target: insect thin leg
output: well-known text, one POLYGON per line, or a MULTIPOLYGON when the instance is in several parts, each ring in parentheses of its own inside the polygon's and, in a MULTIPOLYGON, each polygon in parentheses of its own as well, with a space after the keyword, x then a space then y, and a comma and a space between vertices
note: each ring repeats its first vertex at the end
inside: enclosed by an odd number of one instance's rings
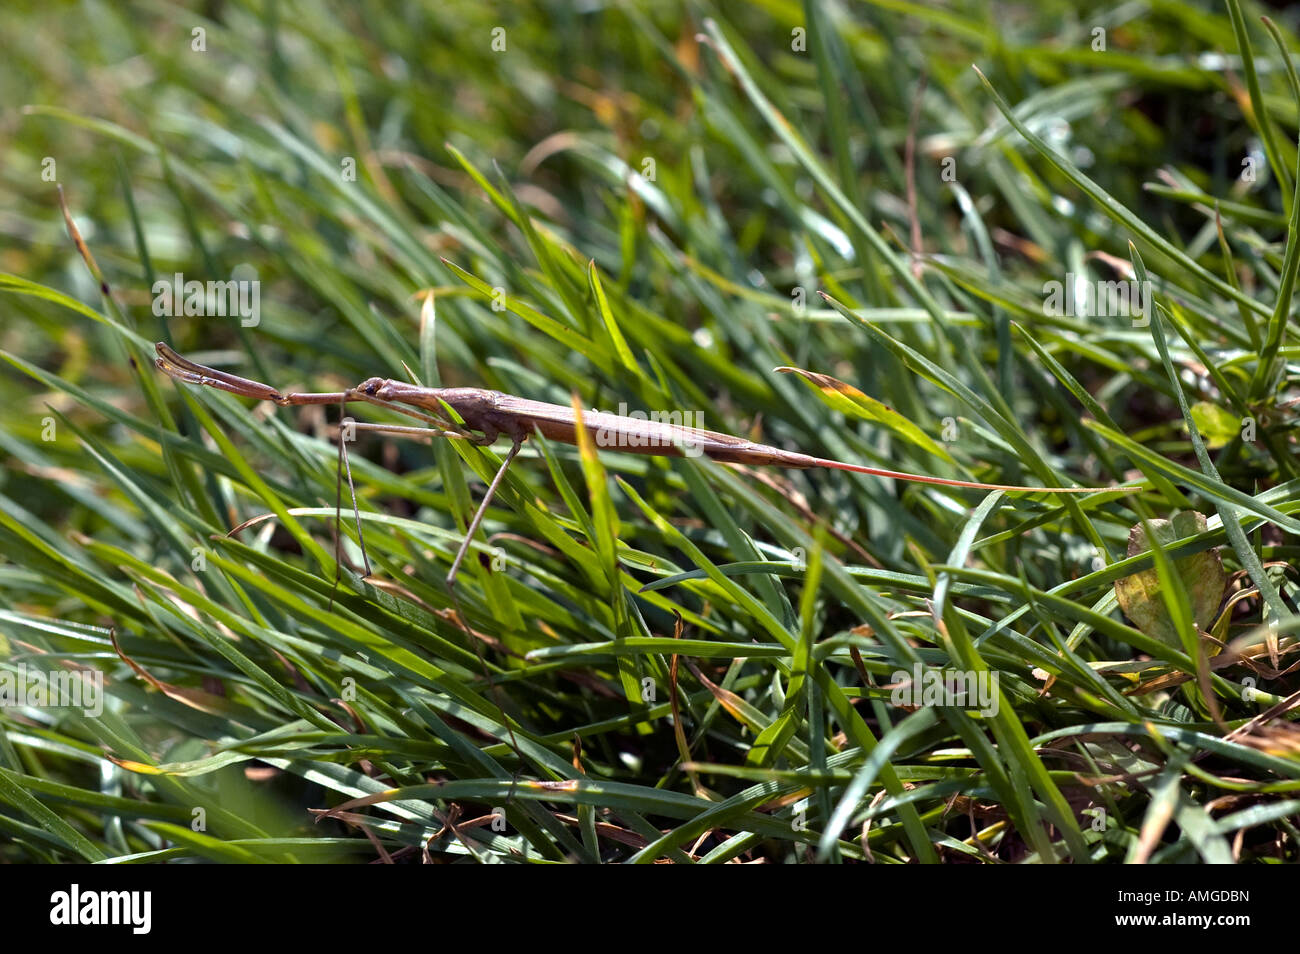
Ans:
POLYGON ((456 555, 446 579, 448 587, 453 586, 461 564, 472 542, 474 536, 497 489, 508 467, 521 448, 524 436, 515 437, 512 447, 506 456, 501 466, 486 490, 484 497, 469 525, 463 542, 456 555))
POLYGON ((454 560, 446 580, 456 618, 474 649, 483 672, 485 691, 491 694, 506 728, 511 746, 520 759, 512 774, 511 787, 506 797, 507 803, 511 802, 518 779, 529 759, 519 745, 514 728, 515 720, 509 716, 501 699, 502 686, 492 680, 480 642, 471 629, 459 600, 454 584, 461 563, 470 547, 475 533, 509 465, 517 454, 525 438, 522 434, 515 437, 513 445, 490 484, 481 503, 470 524, 463 542, 454 560))
POLYGON ((359 543, 365 569, 365 577, 370 577, 373 572, 368 560, 354 483, 350 468, 350 462, 346 447, 349 418, 340 418, 338 438, 338 465, 336 469, 336 518, 334 526, 335 552, 336 567, 334 585, 331 591, 329 607, 330 612, 341 579, 342 565, 341 496, 342 481, 345 473, 347 478, 359 543))
MULTIPOLYGON (((340 429, 339 440, 339 454, 343 470, 346 474, 354 515, 360 548, 367 577, 373 574, 366 550, 353 478, 350 468, 350 462, 346 446, 346 428, 347 418, 342 421, 344 427, 340 429)), ((336 491, 336 503, 338 495, 336 491)))

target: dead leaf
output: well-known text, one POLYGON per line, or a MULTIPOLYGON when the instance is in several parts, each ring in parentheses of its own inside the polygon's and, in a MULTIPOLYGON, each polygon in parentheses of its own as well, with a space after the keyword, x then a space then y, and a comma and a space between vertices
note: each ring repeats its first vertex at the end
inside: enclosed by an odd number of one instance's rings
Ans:
MULTIPOLYGON (((1117 580, 1114 585, 1120 607, 1137 628, 1147 635, 1174 646, 1180 646, 1181 642, 1161 593, 1157 571, 1154 567, 1117 580)), ((1207 631, 1214 621, 1229 581, 1217 547, 1172 561, 1189 597, 1194 619, 1199 631, 1207 631)), ((1173 520, 1153 520, 1149 523, 1159 543, 1165 547, 1179 539, 1195 535, 1207 529, 1206 517, 1199 512, 1187 511, 1176 515, 1173 520)), ((1127 555, 1133 557, 1151 549, 1144 526, 1138 523, 1130 531, 1127 555)))

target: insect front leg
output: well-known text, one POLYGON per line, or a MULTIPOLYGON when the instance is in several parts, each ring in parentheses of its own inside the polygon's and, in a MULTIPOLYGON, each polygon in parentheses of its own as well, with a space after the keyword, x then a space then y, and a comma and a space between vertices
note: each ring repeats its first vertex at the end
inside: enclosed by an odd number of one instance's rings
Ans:
MULTIPOLYGON (((525 439, 523 436, 516 436, 510 450, 505 457, 501 466, 490 483, 479 506, 467 528, 465 538, 454 559, 446 580, 448 587, 453 587, 461 564, 471 545, 474 536, 508 468, 518 453, 525 439)), ((498 432, 498 428, 492 428, 491 432, 493 439, 498 432)))
MULTIPOLYGON (((358 501, 346 445, 350 436, 359 430, 408 438, 427 440, 433 437, 464 437, 469 436, 460 430, 449 431, 436 428, 426 428, 387 424, 363 423, 342 415, 342 409, 338 429, 338 468, 336 472, 335 558, 335 578, 330 597, 329 608, 331 612, 340 582, 343 556, 341 523, 342 485, 345 479, 351 500, 357 536, 365 571, 364 580, 374 575, 367 553, 358 501)), ((349 396, 354 392, 345 392, 344 400, 349 396)))

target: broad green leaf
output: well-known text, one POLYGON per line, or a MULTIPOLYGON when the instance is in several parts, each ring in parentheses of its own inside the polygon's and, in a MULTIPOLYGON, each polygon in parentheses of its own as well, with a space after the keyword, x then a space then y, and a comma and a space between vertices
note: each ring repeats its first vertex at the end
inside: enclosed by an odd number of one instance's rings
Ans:
POLYGON ((1230 411, 1211 402, 1201 401, 1191 405, 1190 412, 1208 448, 1213 449, 1221 448, 1241 435, 1241 420, 1230 411))

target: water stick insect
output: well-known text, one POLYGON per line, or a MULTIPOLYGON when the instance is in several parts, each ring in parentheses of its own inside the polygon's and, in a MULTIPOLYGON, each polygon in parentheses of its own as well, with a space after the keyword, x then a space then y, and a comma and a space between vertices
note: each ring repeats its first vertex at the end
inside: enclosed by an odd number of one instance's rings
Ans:
MULTIPOLYGON (((531 400, 487 389, 426 387, 376 376, 343 391, 281 393, 269 385, 195 363, 159 341, 155 366, 173 378, 284 406, 368 402, 426 422, 432 428, 351 422, 359 429, 405 436, 436 436, 467 439, 486 445, 505 435, 513 443, 472 518, 445 581, 452 585, 483 517, 506 472, 525 440, 535 432, 550 440, 573 445, 578 443, 579 416, 575 408, 531 400), (462 423, 453 423, 446 409, 454 411, 462 423)), ((623 452, 675 457, 702 455, 718 462, 803 469, 826 468, 937 486, 1017 493, 1064 494, 1134 491, 1136 487, 1039 487, 984 483, 902 472, 821 458, 710 430, 595 411, 581 413, 581 427, 590 433, 597 446, 613 446, 623 452)), ((343 437, 339 435, 340 474, 346 471, 367 577, 372 572, 365 551, 355 493, 343 437)))

